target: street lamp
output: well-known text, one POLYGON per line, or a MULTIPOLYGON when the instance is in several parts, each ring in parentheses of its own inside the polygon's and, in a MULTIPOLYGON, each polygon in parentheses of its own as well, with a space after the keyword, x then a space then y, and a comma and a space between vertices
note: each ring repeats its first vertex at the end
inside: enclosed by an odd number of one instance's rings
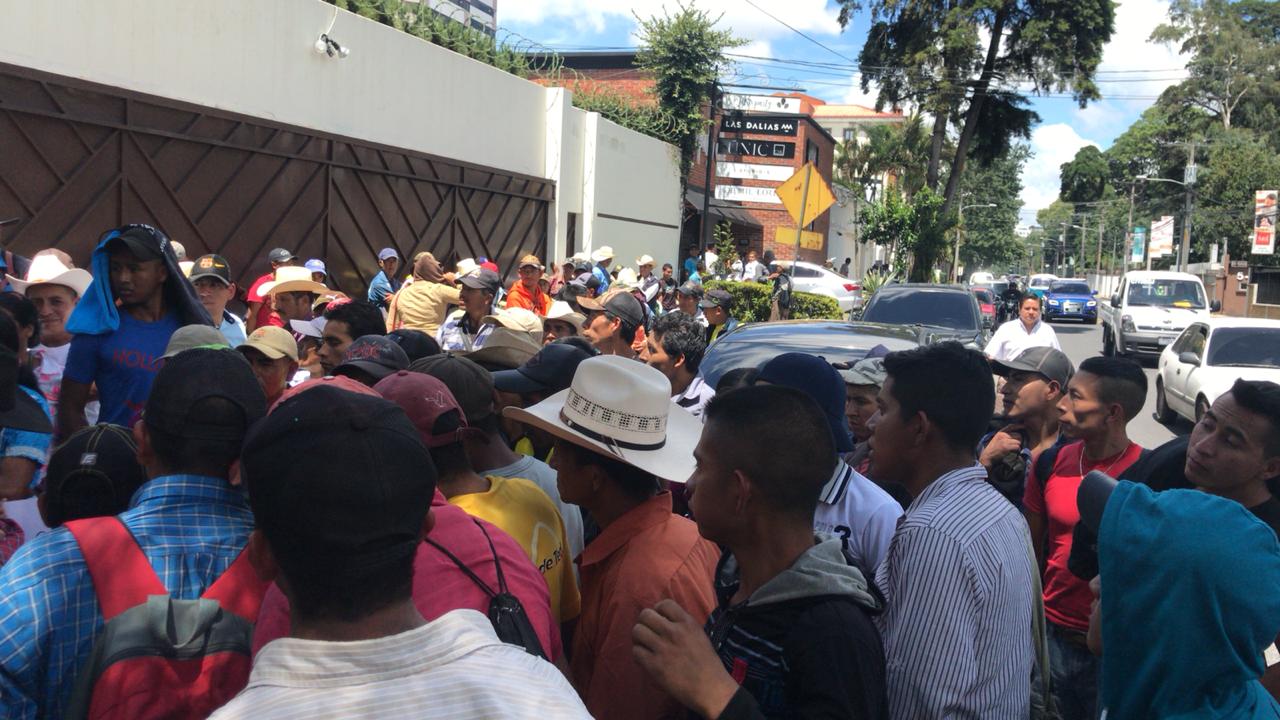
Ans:
POLYGON ((992 203, 981 203, 979 204, 961 205, 959 209, 959 214, 957 230, 957 236, 953 256, 953 262, 951 268, 951 273, 953 277, 957 276, 959 257, 959 252, 961 241, 963 234, 963 214, 965 209, 976 208, 995 208, 999 205, 992 203))

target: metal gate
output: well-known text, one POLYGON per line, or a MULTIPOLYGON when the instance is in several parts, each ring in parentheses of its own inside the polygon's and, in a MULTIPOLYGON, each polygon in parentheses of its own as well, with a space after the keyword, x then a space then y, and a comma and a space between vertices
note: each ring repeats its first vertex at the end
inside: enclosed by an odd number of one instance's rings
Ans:
POLYGON ((0 63, 0 219, 18 217, 22 222, 5 228, 6 246, 27 255, 45 247, 60 247, 83 266, 103 230, 129 222, 152 223, 185 246, 191 259, 210 251, 225 255, 242 287, 270 269, 264 256, 271 247, 286 247, 302 258, 319 257, 328 263, 332 287, 359 295, 378 269, 376 254, 381 247, 394 246, 406 260, 427 249, 443 262, 482 255, 496 261, 506 274, 513 273, 516 259, 526 253, 546 256, 547 215, 554 182, 122 90, 0 63))

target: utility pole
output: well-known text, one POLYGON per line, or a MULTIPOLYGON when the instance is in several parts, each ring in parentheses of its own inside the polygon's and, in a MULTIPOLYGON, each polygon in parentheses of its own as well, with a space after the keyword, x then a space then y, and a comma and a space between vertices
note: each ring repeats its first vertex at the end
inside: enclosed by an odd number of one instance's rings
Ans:
MULTIPOLYGON (((1133 240, 1133 216, 1136 184, 1137 180, 1133 179, 1131 182, 1131 189, 1129 201, 1129 206, 1128 219, 1125 232, 1126 243, 1124 248, 1124 252, 1130 252, 1129 256, 1131 259, 1131 252, 1129 248, 1133 240)), ((1127 259, 1124 264, 1127 270, 1129 263, 1127 259)), ((1120 257, 1125 257, 1123 251, 1120 257)), ((1144 255, 1146 248, 1144 247, 1144 255)))
POLYGON ((1082 214, 1081 222, 1080 249, 1076 266, 1077 269, 1082 269, 1084 264, 1084 259, 1086 256, 1087 227, 1089 214, 1082 214))
POLYGON ((706 167, 704 177, 704 193, 700 231, 699 250, 700 256, 705 254, 709 243, 711 225, 709 213, 710 201, 713 191, 714 166, 717 154, 716 149, 718 124, 716 120, 716 112, 718 88, 714 78, 709 89, 708 104, 708 115, 709 119, 706 167))
POLYGON ((1193 188, 1196 181, 1196 163, 1195 158, 1196 142, 1192 141, 1188 143, 1188 160, 1184 174, 1184 215, 1182 243, 1179 249, 1178 270, 1186 273, 1189 262, 1189 252, 1191 240, 1191 233, 1193 202, 1193 188))
POLYGON ((1096 253, 1095 270, 1100 281, 1102 274, 1102 268, 1101 264, 1103 240, 1105 225, 1105 216, 1101 215, 1099 219, 1097 249, 1096 253))

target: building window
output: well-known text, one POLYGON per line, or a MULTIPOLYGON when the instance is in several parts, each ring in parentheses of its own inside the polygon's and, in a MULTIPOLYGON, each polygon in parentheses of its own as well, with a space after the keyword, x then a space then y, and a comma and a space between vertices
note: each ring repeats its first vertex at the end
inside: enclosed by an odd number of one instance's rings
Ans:
POLYGON ((1280 272, 1255 272, 1252 279, 1256 282, 1255 303, 1265 305, 1280 305, 1280 272))
POLYGON ((843 141, 853 141, 855 138, 855 130, 852 128, 844 128, 843 131, 843 141))

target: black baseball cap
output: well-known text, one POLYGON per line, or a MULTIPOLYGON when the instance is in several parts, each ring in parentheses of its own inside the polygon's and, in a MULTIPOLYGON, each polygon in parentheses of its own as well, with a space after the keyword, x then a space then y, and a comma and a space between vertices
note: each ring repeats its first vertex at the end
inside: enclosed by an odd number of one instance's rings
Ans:
POLYGON ((288 262, 296 258, 294 254, 286 249, 282 248, 274 248, 268 254, 269 262, 278 263, 288 262))
POLYGON ((702 298, 704 293, 703 286, 699 283, 692 280, 688 280, 677 288, 677 292, 681 294, 695 296, 693 297, 702 298))
POLYGON ((516 369, 499 371, 492 374, 494 387, 500 391, 519 394, 534 393, 553 394, 569 387, 579 364, 586 359, 592 357, 591 353, 575 345, 554 343, 544 346, 529 360, 516 369))
POLYGON ((1095 533, 1099 531, 1102 518, 1107 503, 1118 484, 1117 480, 1101 471, 1095 470, 1086 474, 1082 480, 1077 493, 1077 504, 1081 522, 1095 533))
POLYGON ((127 509, 131 497, 148 479, 136 456, 137 447, 129 429, 118 425, 100 424, 79 429, 50 454, 43 482, 44 514, 49 526, 58 526, 69 520, 91 517, 115 515, 127 509))
POLYGON ((458 402, 468 423, 473 425, 493 414, 494 410, 493 392, 494 386, 491 374, 478 364, 466 358, 450 354, 442 354, 423 358, 411 364, 409 370, 434 376, 445 384, 458 402))
POLYGON ((228 263, 221 255, 213 254, 207 254, 196 259, 188 278, 193 282, 198 279, 206 277, 216 278, 228 286, 232 283, 228 263))
POLYGON ((49 416, 36 400, 18 387, 19 362, 16 353, 4 346, 0 346, 0 428, 6 428, 47 434, 52 433, 52 423, 49 416))
POLYGON ((699 302, 699 307, 704 308, 722 308, 726 310, 730 309, 733 304, 733 298, 732 294, 725 290, 718 288, 707 290, 704 298, 699 302))
POLYGON ((1018 371, 1037 373, 1065 389, 1075 370, 1069 358, 1062 351, 1046 346, 1027 348, 1012 360, 1005 361, 991 360, 992 373, 1002 377, 1018 371))
POLYGON ((144 261, 164 259, 165 249, 169 242, 167 237, 150 226, 142 225, 128 225, 119 229, 120 234, 108 241, 105 248, 109 251, 119 248, 125 249, 139 259, 144 261))
POLYGON ((459 282, 465 286, 471 288, 484 290, 496 295, 501 287, 501 280, 497 273, 486 268, 482 268, 477 271, 459 278, 459 282))
POLYGON ((627 290, 610 290, 603 297, 591 298, 583 297, 578 300, 578 304, 584 309, 591 311, 604 311, 637 327, 644 324, 644 310, 639 300, 627 290))
POLYGON ((344 354, 342 363, 333 369, 333 375, 346 375, 350 370, 355 369, 365 372, 377 380, 398 371, 407 369, 410 363, 409 357, 399 344, 383 335, 365 335, 353 341, 344 354))
POLYGON ((280 402, 247 436, 242 452, 241 469, 256 524, 264 533, 286 576, 305 576, 326 582, 353 581, 414 554, 420 541, 423 523, 434 495, 437 475, 430 455, 415 427, 399 406, 382 398, 321 385, 280 402))
POLYGON ((241 440, 250 426, 266 414, 266 396, 242 354, 219 349, 197 348, 181 352, 167 359, 156 376, 146 403, 143 418, 148 427, 158 428, 181 437, 217 440, 241 440), (240 418, 220 420, 201 416, 200 402, 211 399, 223 399, 240 411, 240 418))
POLYGON ((424 357, 438 354, 442 351, 439 343, 432 337, 423 331, 409 328, 400 328, 387 334, 386 337, 399 345, 405 352, 411 362, 424 357))

